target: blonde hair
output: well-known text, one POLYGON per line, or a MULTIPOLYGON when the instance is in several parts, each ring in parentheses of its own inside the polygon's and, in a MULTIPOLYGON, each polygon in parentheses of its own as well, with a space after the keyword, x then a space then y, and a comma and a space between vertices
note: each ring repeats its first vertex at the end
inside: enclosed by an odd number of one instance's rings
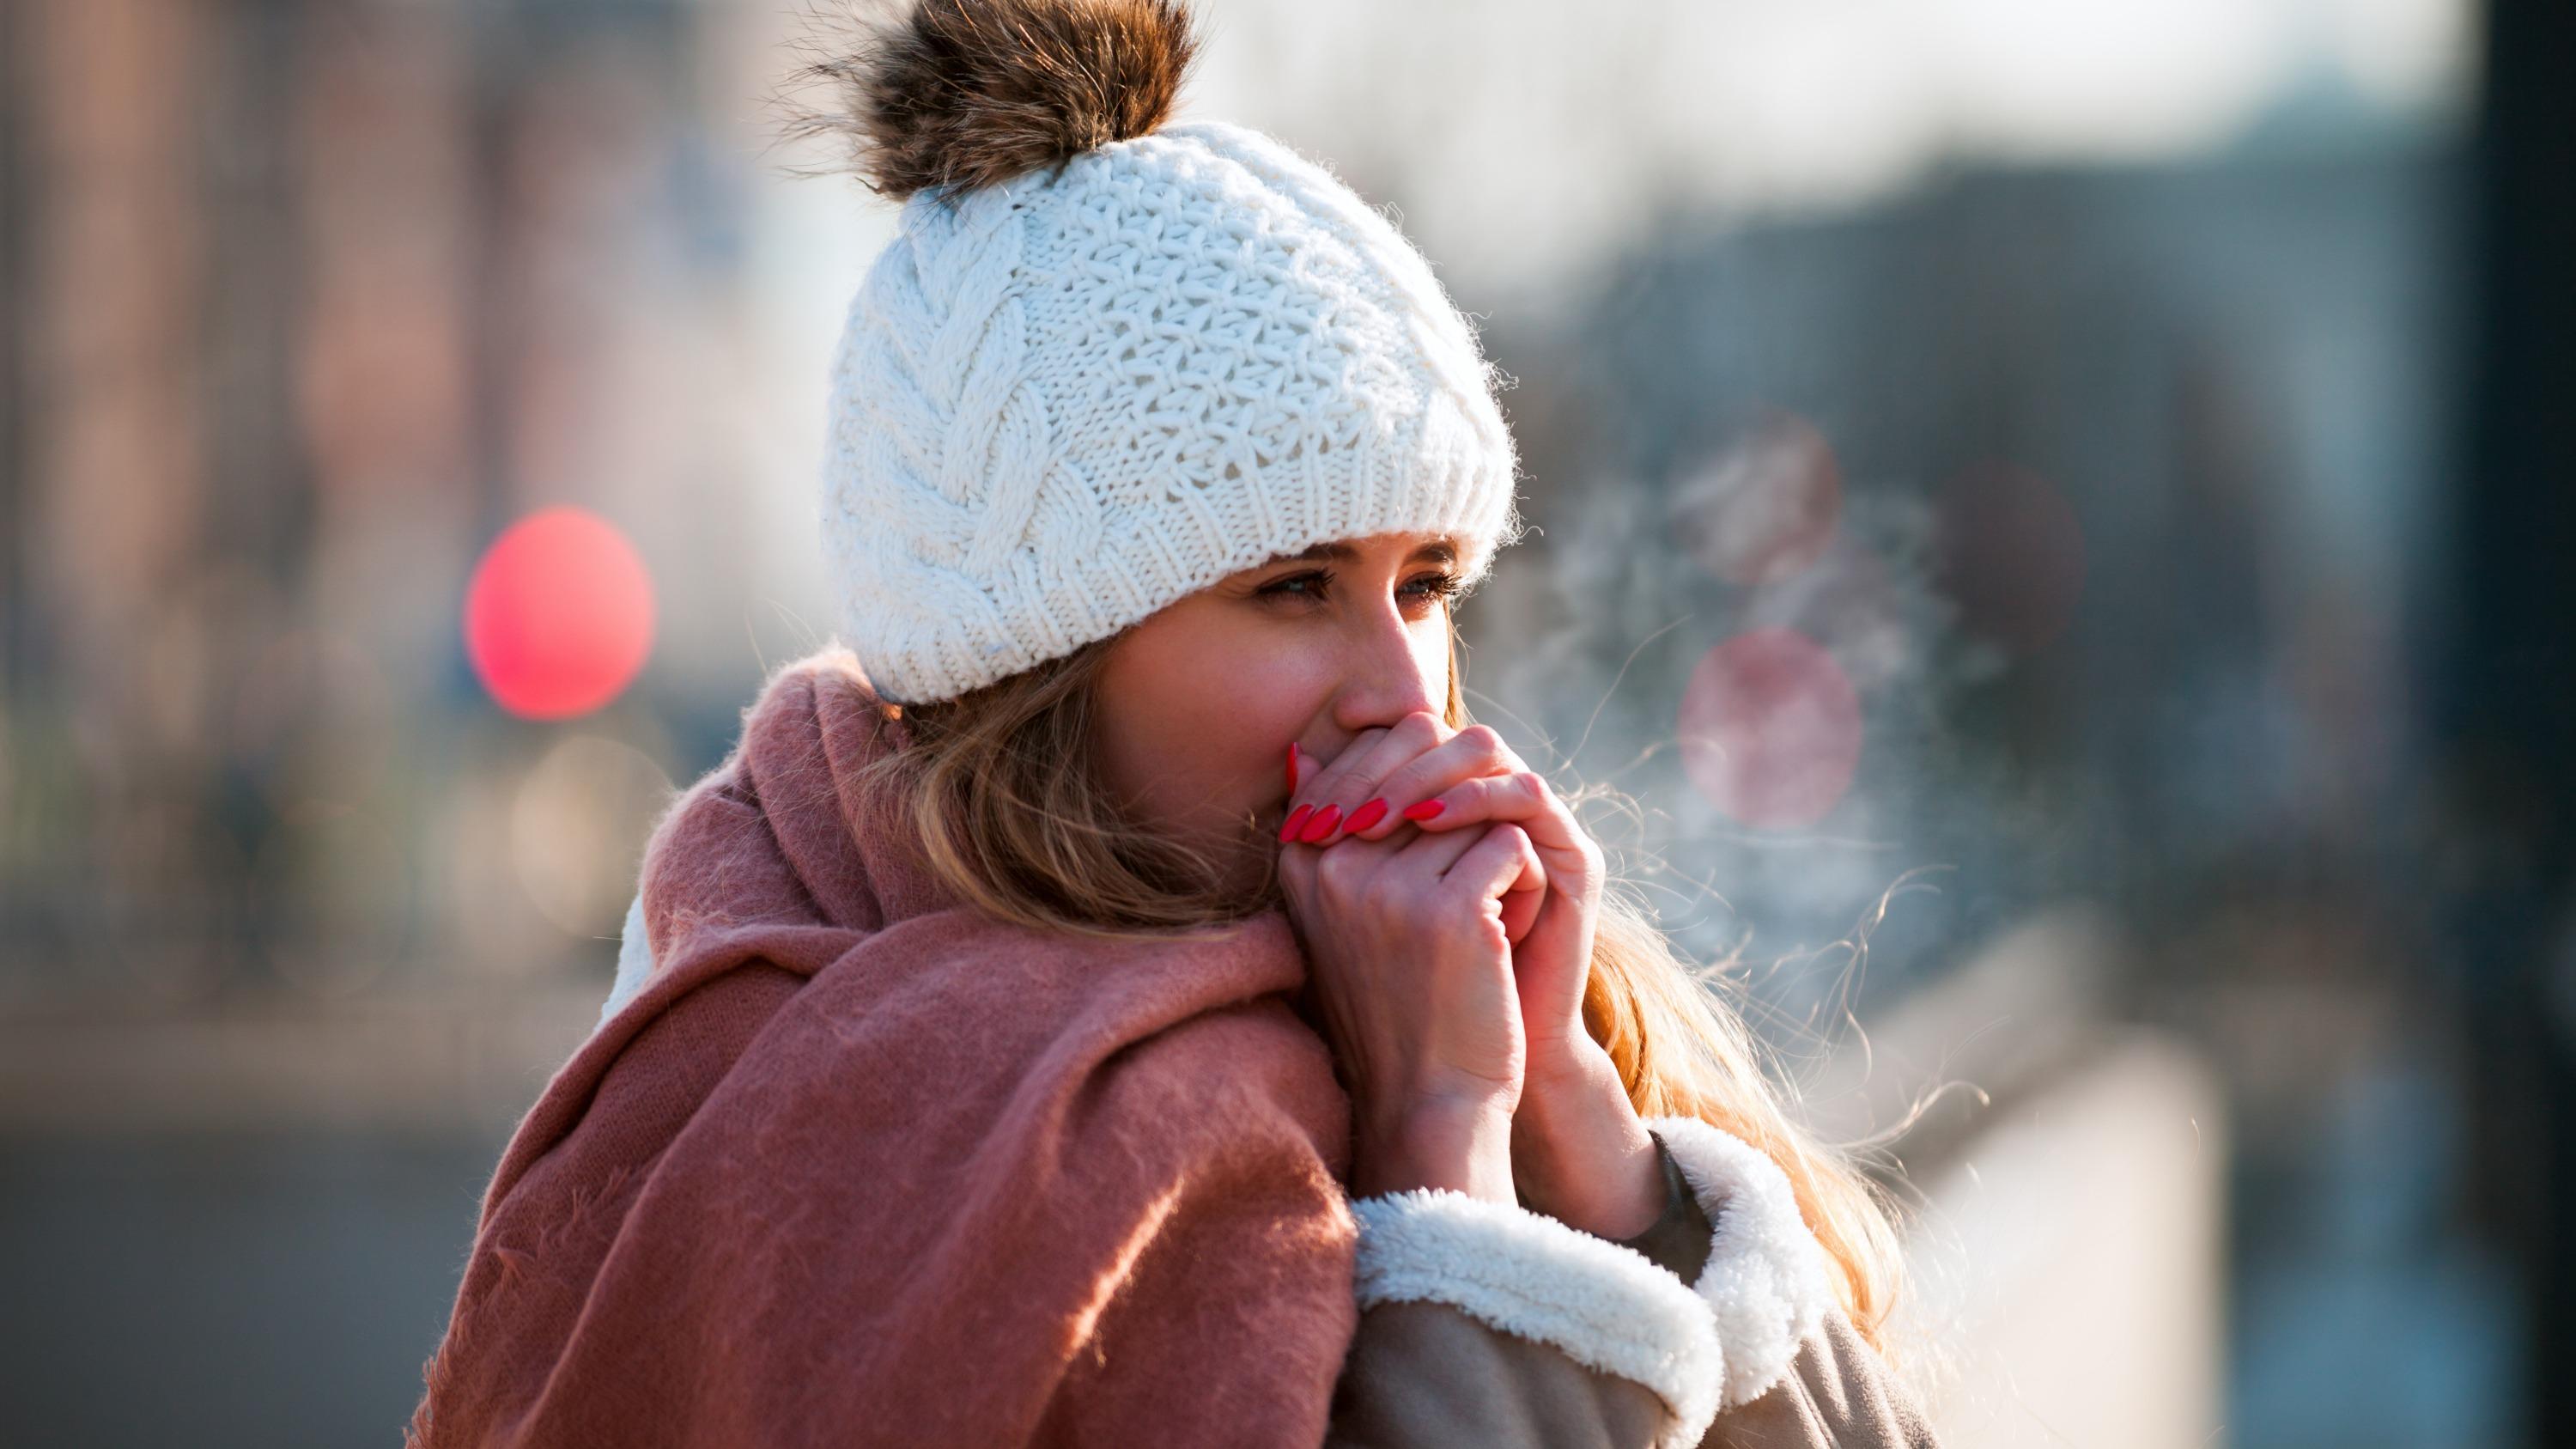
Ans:
MULTIPOLYGON (((888 789, 935 873, 968 904, 1022 925, 1098 936, 1217 932, 1281 900, 1275 862, 1255 896, 1222 885, 1220 862, 1183 841, 1137 827, 1118 807, 1092 765, 1093 692, 1113 636, 949 701, 883 707, 906 724, 910 745, 873 761, 862 778, 870 789, 888 789)), ((1893 1363, 1884 1329, 1904 1272, 1891 1197, 1841 1150, 1827 1146, 1792 1119, 1762 1068, 1762 1056, 1741 1015, 1716 999, 1714 973, 1696 973, 1676 955, 1648 908, 1625 883, 1614 878, 1602 901, 1583 1015, 1641 1115, 1688 1115, 1722 1128, 1761 1150, 1785 1171, 1807 1223, 1831 1262, 1838 1300, 1858 1333, 1893 1363)), ((1470 723, 1462 693, 1453 620, 1445 720, 1454 730, 1470 723)))

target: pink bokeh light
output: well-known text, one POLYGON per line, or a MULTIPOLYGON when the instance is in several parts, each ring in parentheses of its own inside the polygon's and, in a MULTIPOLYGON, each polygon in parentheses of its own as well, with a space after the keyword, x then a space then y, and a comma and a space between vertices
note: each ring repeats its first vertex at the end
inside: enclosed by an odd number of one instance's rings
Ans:
POLYGON ((537 720, 563 720, 587 714, 607 704, 632 683, 650 653, 656 619, 652 581, 637 552, 613 523, 580 508, 558 506, 529 515, 503 532, 484 553, 469 582, 464 615, 465 641, 475 672, 497 704, 514 715, 537 720))
POLYGON ((1829 813, 1847 795, 1856 773, 1864 732, 1857 689, 1829 651, 1796 629, 1777 627, 1753 630, 1719 643, 1700 660, 1685 688, 1679 711, 1678 736, 1684 768, 1692 783, 1716 808, 1737 821, 1760 828, 1785 829, 1811 825, 1829 813))

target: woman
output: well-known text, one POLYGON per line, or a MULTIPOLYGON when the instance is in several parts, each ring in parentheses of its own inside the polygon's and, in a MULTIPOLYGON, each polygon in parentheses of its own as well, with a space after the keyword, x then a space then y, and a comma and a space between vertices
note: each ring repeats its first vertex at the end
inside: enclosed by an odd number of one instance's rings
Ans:
POLYGON ((599 1029, 552 1081, 505 1151, 411 1438, 420 1445, 673 1443, 1553 1445, 1931 1443, 1879 1350, 1895 1263, 1887 1215, 1858 1177, 1788 1122, 1753 1063, 1742 1027, 1704 996, 1636 908, 1609 894, 1600 850, 1552 789, 1462 707, 1451 608, 1516 536, 1513 451, 1472 332, 1401 234, 1319 166, 1241 126, 1163 124, 1193 50, 1185 14, 1158 0, 930 0, 859 53, 818 67, 846 85, 861 172, 905 212, 851 308, 837 364, 823 523, 847 641, 772 677, 730 758, 678 800, 650 841, 619 988, 599 1029))

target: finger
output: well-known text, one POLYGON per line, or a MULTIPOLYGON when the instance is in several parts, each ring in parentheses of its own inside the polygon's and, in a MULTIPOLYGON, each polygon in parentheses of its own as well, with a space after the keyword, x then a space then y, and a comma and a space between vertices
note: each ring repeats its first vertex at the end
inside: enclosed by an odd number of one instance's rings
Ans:
POLYGON ((1535 925, 1548 893, 1543 889, 1533 890, 1515 889, 1503 898, 1502 914, 1506 939, 1517 946, 1535 925))
POLYGON ((1388 803, 1384 818, 1356 832, 1367 838, 1383 838, 1406 823, 1421 823, 1426 817, 1417 808, 1460 781, 1486 775, 1507 773, 1522 768, 1520 760, 1489 726, 1471 725, 1386 776, 1376 794, 1388 803))
POLYGON ((1501 823, 1490 826, 1441 878, 1444 886, 1480 901, 1500 899, 1516 890, 1529 890, 1528 880, 1544 883, 1544 869, 1526 834, 1515 824, 1501 823))
POLYGON ((1335 780, 1347 773, 1356 757, 1365 753, 1386 730, 1382 727, 1360 732, 1330 759, 1320 760, 1315 756, 1301 753, 1299 779, 1289 799, 1288 807, 1278 838, 1284 843, 1300 840, 1306 826, 1332 803, 1329 793, 1335 780))
POLYGON ((1364 748, 1354 747, 1339 761, 1348 767, 1334 777, 1328 799, 1341 805, 1346 816, 1377 793, 1380 783, 1396 770, 1445 742, 1453 732, 1429 710, 1409 713, 1384 730, 1364 748))
MULTIPOLYGON (((1348 841, 1332 851, 1291 851, 1282 856, 1283 872, 1298 874, 1300 891, 1310 882, 1322 897, 1353 896, 1371 884, 1390 887, 1398 896, 1433 899, 1456 888, 1448 881, 1458 868, 1458 862, 1484 841, 1477 831, 1451 831, 1431 836, 1417 831, 1394 844, 1361 840, 1348 841)), ((1503 887, 1506 926, 1522 935, 1536 926, 1549 880, 1543 863, 1533 849, 1520 874, 1503 887)))
POLYGON ((1401 872, 1412 881, 1412 889, 1427 891, 1436 889, 1443 878, 1480 839, 1475 831, 1453 831, 1435 835, 1416 831, 1393 842, 1373 842, 1363 838, 1346 842, 1350 849, 1323 853, 1327 860, 1335 856, 1391 853, 1387 867, 1401 872))
POLYGON ((1580 826, 1570 809, 1542 776, 1533 771, 1522 770, 1461 780, 1432 797, 1443 808, 1418 822, 1424 830, 1435 833, 1475 824, 1507 820, 1520 824, 1542 850, 1579 849, 1580 826))
POLYGON ((1378 782, 1409 761, 1438 746, 1448 734, 1447 727, 1428 711, 1413 711, 1390 726, 1367 731, 1354 739, 1302 795, 1313 809, 1297 837, 1309 843, 1329 843, 1343 832, 1342 822, 1361 817, 1373 824, 1389 812, 1386 804, 1377 805, 1363 817, 1360 812, 1378 795, 1378 782))
MULTIPOLYGON (((1547 898, 1549 879, 1542 853, 1529 849, 1522 873, 1512 881, 1501 898, 1502 916, 1507 938, 1515 943, 1533 927, 1547 898)), ((1527 844, 1527 832, 1523 829, 1522 834, 1527 844)))

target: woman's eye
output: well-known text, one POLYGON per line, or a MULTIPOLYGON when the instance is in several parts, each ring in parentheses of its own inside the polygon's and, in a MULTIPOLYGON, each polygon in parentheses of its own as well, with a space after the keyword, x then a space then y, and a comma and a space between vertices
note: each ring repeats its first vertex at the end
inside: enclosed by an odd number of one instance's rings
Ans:
MULTIPOLYGON (((1326 597, 1333 576, 1327 571, 1311 571, 1276 580, 1258 590, 1262 597, 1316 599, 1326 597)), ((1407 582, 1400 591, 1415 601, 1432 601, 1454 597, 1460 590, 1459 581, 1454 574, 1441 573, 1422 576, 1407 582)))
POLYGON ((1460 592, 1460 582, 1456 575, 1443 573, 1423 577, 1414 581, 1412 586, 1426 599, 1451 599, 1460 592))
POLYGON ((1294 575, 1274 581, 1262 587, 1258 592, 1262 597, 1303 598, 1321 598, 1326 576, 1319 572, 1294 575), (1298 585, 1314 585, 1313 591, 1300 591, 1298 585))

